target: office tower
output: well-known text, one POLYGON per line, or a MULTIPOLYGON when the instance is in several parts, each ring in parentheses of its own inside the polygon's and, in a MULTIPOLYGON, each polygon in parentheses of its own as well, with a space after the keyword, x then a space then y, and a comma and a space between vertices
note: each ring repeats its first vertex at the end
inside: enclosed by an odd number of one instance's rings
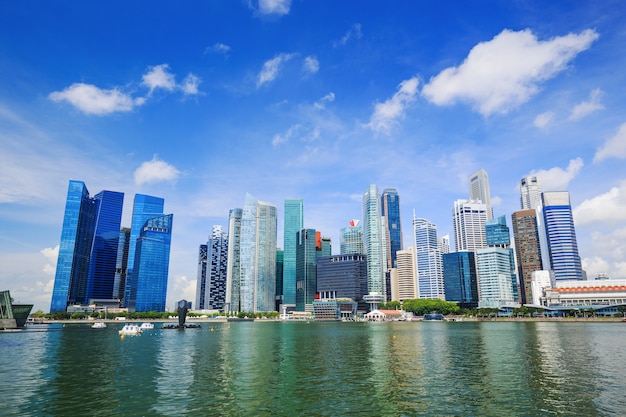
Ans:
POLYGON ((240 304, 241 311, 248 312, 263 312, 274 311, 275 305, 277 222, 277 210, 275 206, 258 200, 247 193, 241 219, 240 252, 240 272, 239 276, 240 304))
POLYGON ((521 209, 523 210, 527 210, 531 209, 535 210, 541 202, 541 195, 542 191, 541 184, 538 177, 534 176, 526 176, 520 180, 520 189, 521 197, 520 195, 521 209))
POLYGON ((528 301, 534 305, 542 305, 542 299, 544 296, 544 291, 552 287, 552 281, 550 271, 544 270, 539 270, 532 273, 531 291, 528 296, 528 301))
POLYGON ((130 311, 144 312, 151 311, 164 312, 165 308, 167 289, 173 215, 169 214, 148 219, 144 224, 136 243, 135 256, 133 274, 136 286, 131 293, 131 298, 129 307, 130 311))
POLYGON ((519 280, 520 280, 520 302, 524 304, 532 302, 532 278, 533 272, 542 270, 541 257, 538 228, 537 223, 536 211, 534 208, 513 212, 512 217, 513 230, 519 280))
POLYGON ((479 292, 479 305, 486 307, 497 307, 518 301, 518 289, 513 250, 510 246, 510 235, 505 216, 501 216, 487 221, 485 225, 488 247, 476 251, 476 256, 479 292))
POLYGON ((293 307, 296 303, 295 297, 296 293, 296 233, 303 229, 303 199, 288 199, 284 201, 284 244, 283 248, 284 252, 283 269, 283 287, 281 290, 283 296, 282 303, 293 307))
POLYGON ((56 272, 51 303, 50 312, 65 312, 69 304, 88 304, 92 298, 111 299, 113 295, 115 272, 123 199, 123 193, 103 191, 91 199, 87 188, 82 181, 71 180, 69 183, 56 272))
POLYGON ((470 195, 469 200, 479 200, 487 207, 485 208, 488 220, 493 219, 493 213, 491 204, 490 193, 489 180, 487 172, 482 168, 469 176, 468 179, 470 195))
POLYGON ((436 225, 423 218, 414 218, 413 222, 417 270, 418 298, 434 299, 436 298, 445 299, 445 294, 441 253, 438 246, 437 233, 436 225))
POLYGON ((123 227, 119 233, 119 242, 117 251, 116 266, 113 291, 113 298, 121 300, 121 305, 124 305, 124 295, 127 276, 127 270, 130 240, 130 235, 131 229, 123 227))
POLYGON ((392 188, 383 189, 381 200, 381 211, 382 215, 385 219, 387 238, 386 252, 387 262, 387 270, 396 267, 396 253, 398 250, 402 250, 402 237, 400 211, 400 199, 397 190, 392 188))
POLYGON ((417 279, 416 256, 415 247, 412 246, 407 249, 397 251, 397 263, 396 272, 397 276, 398 296, 396 301, 401 301, 418 298, 417 279))
POLYGON ((462 308, 472 309, 477 307, 479 298, 478 291, 478 281, 476 269, 475 252, 464 251, 445 254, 442 255, 443 262, 445 293, 445 300, 455 302, 462 308))
POLYGON ((318 256, 328 256, 332 255, 332 244, 331 239, 332 238, 328 237, 321 236, 320 243, 320 247, 318 250, 318 256))
POLYGON ((349 221, 349 226, 341 229, 340 232, 340 255, 355 254, 365 254, 363 239, 363 232, 358 220, 353 220, 349 221))
POLYGON ((316 231, 313 229, 303 229, 296 233, 296 311, 306 311, 313 312, 313 302, 315 299, 317 287, 316 262, 317 261, 316 236, 316 231))
POLYGON ((553 270, 555 280, 584 280, 584 275, 578 250, 576 236, 569 195, 567 191, 543 192, 541 202, 537 214, 543 270, 553 270))
POLYGON ((455 252, 466 251, 475 251, 486 246, 485 223, 487 219, 487 210, 485 204, 477 200, 456 200, 454 204, 453 215, 453 225, 455 237, 455 252))
POLYGON ((386 281, 385 274, 387 267, 385 245, 385 234, 383 226, 384 220, 381 215, 380 204, 380 197, 377 186, 373 184, 368 187, 363 196, 363 236, 365 253, 367 254, 368 264, 368 291, 371 293, 376 293, 386 300, 386 281))
POLYGON ((162 198, 140 194, 136 194, 134 198, 129 249, 127 271, 127 277, 125 287, 124 305, 132 310, 134 308, 137 285, 137 277, 133 272, 134 269, 135 255, 137 243, 144 225, 149 219, 163 215, 164 199, 162 198))
POLYGON ((320 257, 316 259, 317 265, 316 271, 317 279, 317 291, 322 299, 326 299, 349 298, 357 302, 361 301, 368 291, 367 286, 367 256, 363 254, 344 254, 320 257))
POLYGON ((276 298, 275 307, 276 311, 281 311, 281 306, 283 299, 283 287, 284 265, 284 251, 277 248, 276 255, 276 286, 275 284, 276 292, 276 298))
POLYGON ((240 257, 241 235, 241 226, 243 211, 241 208, 230 209, 229 216, 228 243, 227 272, 226 301, 225 312, 237 312, 241 311, 240 294, 240 257))
POLYGON ((225 305, 227 269, 228 245, 228 238, 219 225, 214 225, 211 236, 208 240, 207 244, 200 246, 197 284, 196 293, 196 308, 202 310, 222 310, 225 305))
POLYGON ((449 235, 446 235, 438 237, 438 247, 442 254, 449 253, 450 253, 450 239, 449 235))

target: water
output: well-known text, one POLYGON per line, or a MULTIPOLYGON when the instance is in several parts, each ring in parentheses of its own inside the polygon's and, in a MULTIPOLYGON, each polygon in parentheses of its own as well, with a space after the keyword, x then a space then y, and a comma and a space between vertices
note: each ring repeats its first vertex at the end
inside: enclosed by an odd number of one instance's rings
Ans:
POLYGON ((0 333, 0 415, 5 416, 400 416, 590 416, 626 415, 626 323, 509 322, 321 323, 244 322, 203 324, 202 329, 165 330, 158 327, 139 336, 118 336, 119 323, 100 331, 84 326, 44 326, 20 332, 0 333))

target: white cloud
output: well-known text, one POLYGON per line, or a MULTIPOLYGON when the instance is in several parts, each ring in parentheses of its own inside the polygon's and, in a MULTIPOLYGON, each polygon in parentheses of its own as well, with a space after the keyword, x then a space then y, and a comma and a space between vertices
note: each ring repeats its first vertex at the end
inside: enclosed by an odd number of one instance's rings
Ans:
POLYGON ((329 93, 320 99, 315 103, 314 102, 314 107, 318 109, 324 109, 327 102, 328 103, 334 102, 335 98, 335 94, 333 92, 329 92, 329 93))
MULTIPOLYGON (((591 233, 591 240, 589 243, 588 251, 592 252, 590 255, 581 259, 583 267, 591 279, 599 274, 607 274, 614 279, 626 279, 626 248, 626 226, 619 228, 613 228, 607 231, 595 231, 591 233)), ((575 221, 577 229, 579 225, 575 221)))
POLYGON ((378 133, 379 132, 388 133, 391 129, 404 114, 405 110, 415 99, 418 92, 419 81, 417 77, 413 77, 400 83, 398 90, 391 98, 382 103, 376 103, 375 108, 367 127, 378 133))
POLYGON ((576 105, 573 109, 569 119, 574 121, 582 118, 596 111, 601 110, 605 108, 600 102, 601 97, 605 94, 601 89, 595 89, 590 92, 589 101, 584 101, 576 105))
POLYGON ((437 105, 451 105, 459 101, 471 103, 484 117, 494 113, 505 113, 528 101, 539 90, 538 83, 550 79, 566 68, 568 63, 579 53, 587 49, 599 36, 597 32, 589 29, 577 34, 570 34, 545 41, 539 41, 529 29, 517 32, 506 29, 489 41, 480 43, 474 47, 460 66, 447 68, 434 77, 424 86, 422 93, 428 100, 437 105))
POLYGON ((211 52, 225 54, 225 55, 229 53, 231 51, 231 47, 230 46, 223 43, 218 42, 213 45, 206 48, 205 49, 204 54, 211 52))
POLYGON ((186 76, 181 86, 182 91, 186 95, 195 95, 199 94, 198 87, 201 81, 199 77, 191 73, 186 76))
POLYGON ((58 258, 59 245, 57 245, 53 248, 45 248, 40 251, 45 256, 48 261, 49 262, 44 265, 43 272, 49 275, 55 275, 57 262, 58 258))
POLYGON ((105 90, 90 84, 78 83, 74 83, 63 91, 50 93, 49 98, 54 102, 66 101, 86 114, 104 115, 116 112, 124 112, 131 111, 135 106, 143 104, 143 99, 134 99, 129 95, 122 92, 116 88, 105 90))
POLYGON ((598 222, 610 224, 617 224, 621 222, 626 222, 626 181, 623 181, 618 187, 612 187, 609 191, 586 200, 573 209, 573 214, 575 221, 575 225, 580 226, 598 222))
POLYGON ((538 176, 541 182, 543 191, 563 191, 568 189, 569 182, 576 177, 584 165, 583 159, 579 157, 575 159, 570 160, 568 167, 564 170, 559 167, 554 167, 547 170, 539 170, 533 171, 528 175, 538 176))
POLYGON ((257 78, 257 88, 265 84, 272 82, 279 74, 280 68, 283 63, 289 61, 293 56, 293 54, 288 54, 282 53, 275 57, 265 62, 257 78))
POLYGON ((535 127, 540 128, 544 128, 548 126, 552 121, 554 117, 554 113, 552 112, 545 112, 536 116, 533 123, 535 127))
POLYGON ((258 7, 259 12, 263 14, 267 14, 284 15, 288 14, 290 10, 291 0, 259 0, 258 7))
POLYGON ((593 162, 599 162, 610 157, 622 159, 626 158, 626 122, 619 127, 619 128, 617 133, 606 141, 602 147, 598 149, 594 157, 593 162))
POLYGON ((336 47, 345 45, 350 39, 360 39, 362 36, 361 23, 354 23, 351 27, 341 39, 333 42, 333 46, 336 47))
POLYGON ((287 132, 281 135, 282 134, 276 134, 273 139, 272 142, 273 147, 277 147, 285 143, 286 143, 300 130, 301 126, 300 124, 295 124, 289 128, 287 132))
POLYGON ((309 56, 304 59, 304 63, 303 65, 304 71, 308 73, 313 74, 317 73, 319 69, 319 62, 315 56, 309 56))
POLYGON ((149 88, 149 95, 156 89, 159 88, 169 91, 173 91, 176 87, 175 76, 169 72, 169 64, 163 64, 150 67, 147 73, 142 76, 142 84, 149 88))
POLYGON ((136 185, 141 185, 146 183, 150 183, 164 181, 175 181, 180 175, 180 171, 174 166, 164 161, 158 159, 156 154, 151 161, 144 162, 134 173, 134 180, 136 185))
POLYGON ((167 300, 168 306, 171 306, 183 299, 192 301, 195 300, 196 289, 197 283, 195 279, 190 279, 185 275, 178 275, 173 278, 175 279, 170 279, 168 283, 167 300))

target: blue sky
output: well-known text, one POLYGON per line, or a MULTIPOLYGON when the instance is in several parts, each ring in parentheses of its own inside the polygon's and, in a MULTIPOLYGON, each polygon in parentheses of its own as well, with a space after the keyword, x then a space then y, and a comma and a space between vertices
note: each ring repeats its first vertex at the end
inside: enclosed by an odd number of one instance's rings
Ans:
POLYGON ((213 224, 227 225, 228 209, 242 206, 247 192, 278 207, 280 243, 284 199, 304 198, 305 224, 332 238, 335 253, 339 248, 339 231, 351 218, 361 219, 361 196, 370 183, 400 192, 405 247, 411 245, 412 212, 437 224, 440 235, 452 234, 452 202, 468 197, 467 176, 481 167, 488 171, 495 216, 507 215, 519 209, 519 178, 538 174, 545 190, 568 190, 571 194, 580 253, 589 276, 607 272, 612 278, 626 278, 626 9, 620 1, 579 2, 499 1, 406 2, 281 0, 241 1, 33 2, 0 2, 0 289, 10 289, 14 298, 48 311, 69 179, 83 180, 93 195, 104 189, 125 192, 124 226, 129 226, 134 193, 165 197, 165 212, 175 214, 167 306, 182 298, 194 300, 198 244, 205 243, 213 224))

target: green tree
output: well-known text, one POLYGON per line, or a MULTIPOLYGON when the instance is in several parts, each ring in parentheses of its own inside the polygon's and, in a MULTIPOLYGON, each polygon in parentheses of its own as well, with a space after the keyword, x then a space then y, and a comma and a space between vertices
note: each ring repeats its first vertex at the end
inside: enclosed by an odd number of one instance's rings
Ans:
POLYGON ((405 300, 403 304, 404 311, 408 311, 420 316, 425 314, 434 313, 440 313, 444 315, 453 314, 457 313, 460 309, 456 303, 446 301, 439 299, 413 299, 409 300, 405 300))

